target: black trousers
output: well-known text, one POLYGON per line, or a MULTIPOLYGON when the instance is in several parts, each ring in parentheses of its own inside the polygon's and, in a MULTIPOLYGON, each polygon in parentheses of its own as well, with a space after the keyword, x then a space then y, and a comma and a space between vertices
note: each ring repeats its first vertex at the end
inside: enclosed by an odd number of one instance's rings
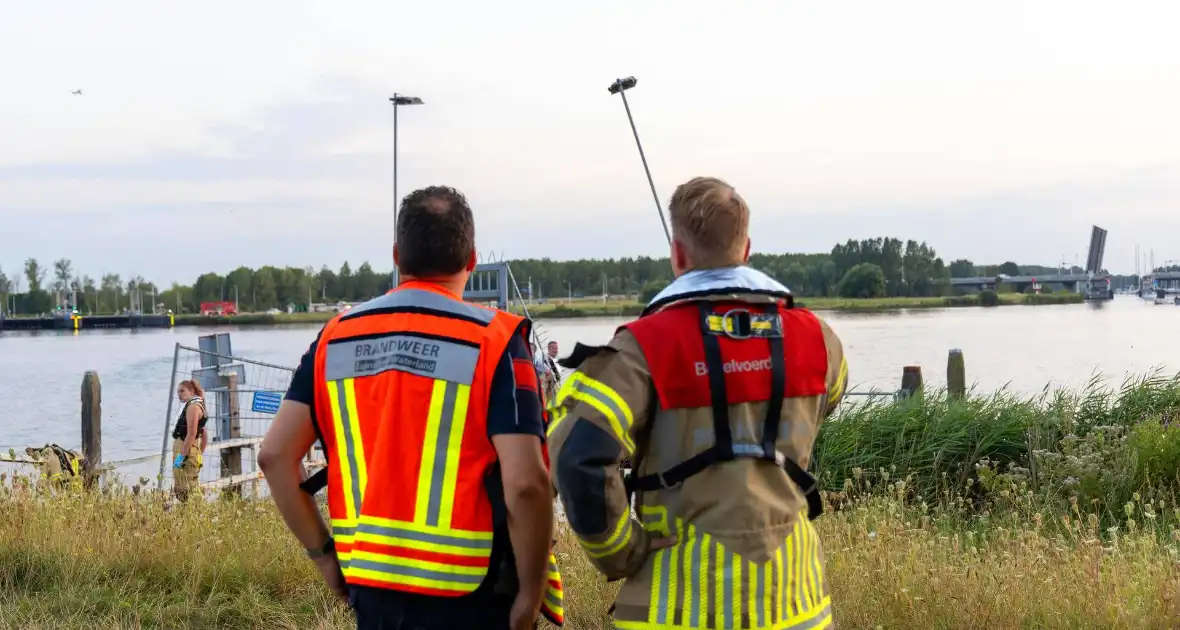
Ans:
POLYGON ((508 630, 513 598, 480 592, 457 598, 425 596, 387 589, 355 586, 350 588, 350 603, 356 615, 358 630, 508 630))

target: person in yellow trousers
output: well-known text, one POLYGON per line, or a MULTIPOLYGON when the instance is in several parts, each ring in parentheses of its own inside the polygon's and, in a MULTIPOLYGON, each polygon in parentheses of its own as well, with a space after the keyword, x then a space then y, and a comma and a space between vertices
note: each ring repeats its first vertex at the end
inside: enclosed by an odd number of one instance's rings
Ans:
POLYGON ((575 369, 560 389, 548 434, 556 483, 573 533, 597 569, 611 580, 624 579, 613 608, 615 628, 798 630, 832 627, 832 608, 824 572, 823 548, 812 522, 823 510, 815 478, 806 470, 819 424, 841 400, 848 373, 840 341, 828 325, 806 309, 794 307, 789 289, 747 265, 749 208, 735 189, 719 179, 701 177, 678 186, 670 202, 674 282, 652 300, 639 319, 619 328, 611 341, 601 348, 578 345, 562 365, 575 369), (625 478, 618 465, 629 457, 634 467, 625 478))
POLYGON ((208 419, 203 397, 205 392, 196 380, 183 380, 177 387, 177 396, 183 404, 173 431, 173 492, 180 501, 186 501, 199 486, 199 474, 203 464, 203 454, 206 444, 206 434, 205 429, 208 419))

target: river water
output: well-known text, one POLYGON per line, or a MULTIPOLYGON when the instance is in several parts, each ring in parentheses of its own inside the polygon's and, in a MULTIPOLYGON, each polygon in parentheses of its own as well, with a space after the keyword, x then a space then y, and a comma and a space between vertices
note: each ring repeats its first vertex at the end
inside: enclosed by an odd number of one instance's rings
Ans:
MULTIPOLYGON (((969 382, 988 392, 1006 385, 1016 392, 1035 393, 1048 385, 1077 387, 1098 373, 1115 382, 1159 367, 1169 374, 1180 370, 1180 307, 1151 305, 1137 298, 1121 296, 1110 302, 1078 305, 935 309, 870 313, 820 312, 842 338, 848 358, 851 390, 897 389, 904 365, 921 365, 928 383, 944 384, 947 350, 960 347, 965 355, 969 382)), ((176 328, 169 330, 122 330, 7 332, 0 334, 0 452, 53 442, 75 449, 80 445, 79 416, 81 379, 86 370, 98 371, 103 384, 103 457, 107 461, 159 453, 169 395, 174 344, 197 346, 197 336, 217 332, 231 332, 234 355, 293 368, 319 326, 294 325, 267 327, 176 328)), ((545 340, 557 340, 564 355, 577 342, 604 343, 623 320, 610 318, 540 320, 540 330, 545 340)))

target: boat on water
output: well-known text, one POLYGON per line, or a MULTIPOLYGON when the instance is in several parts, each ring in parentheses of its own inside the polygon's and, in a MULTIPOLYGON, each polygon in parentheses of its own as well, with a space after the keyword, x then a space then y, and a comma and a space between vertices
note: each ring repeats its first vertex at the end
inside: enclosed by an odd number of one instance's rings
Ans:
POLYGON ((1142 278, 1139 295, 1142 299, 1157 305, 1180 305, 1180 272, 1156 272, 1142 278))

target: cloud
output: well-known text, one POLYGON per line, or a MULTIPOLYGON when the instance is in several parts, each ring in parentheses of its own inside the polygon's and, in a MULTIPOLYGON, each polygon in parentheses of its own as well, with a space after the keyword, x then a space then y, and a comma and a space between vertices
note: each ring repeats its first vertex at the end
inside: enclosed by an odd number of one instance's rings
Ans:
POLYGON ((286 100, 264 108, 245 122, 214 121, 203 126, 206 147, 200 148, 148 148, 137 158, 80 162, 50 161, 0 166, 0 182, 21 182, 72 179, 91 179, 145 182, 233 182, 272 179, 295 181, 374 178, 389 160, 389 149, 378 150, 374 142, 364 142, 364 137, 373 138, 382 125, 372 117, 371 104, 381 102, 381 93, 373 86, 341 76, 328 76, 321 79, 308 91, 320 97, 304 100, 286 100))

